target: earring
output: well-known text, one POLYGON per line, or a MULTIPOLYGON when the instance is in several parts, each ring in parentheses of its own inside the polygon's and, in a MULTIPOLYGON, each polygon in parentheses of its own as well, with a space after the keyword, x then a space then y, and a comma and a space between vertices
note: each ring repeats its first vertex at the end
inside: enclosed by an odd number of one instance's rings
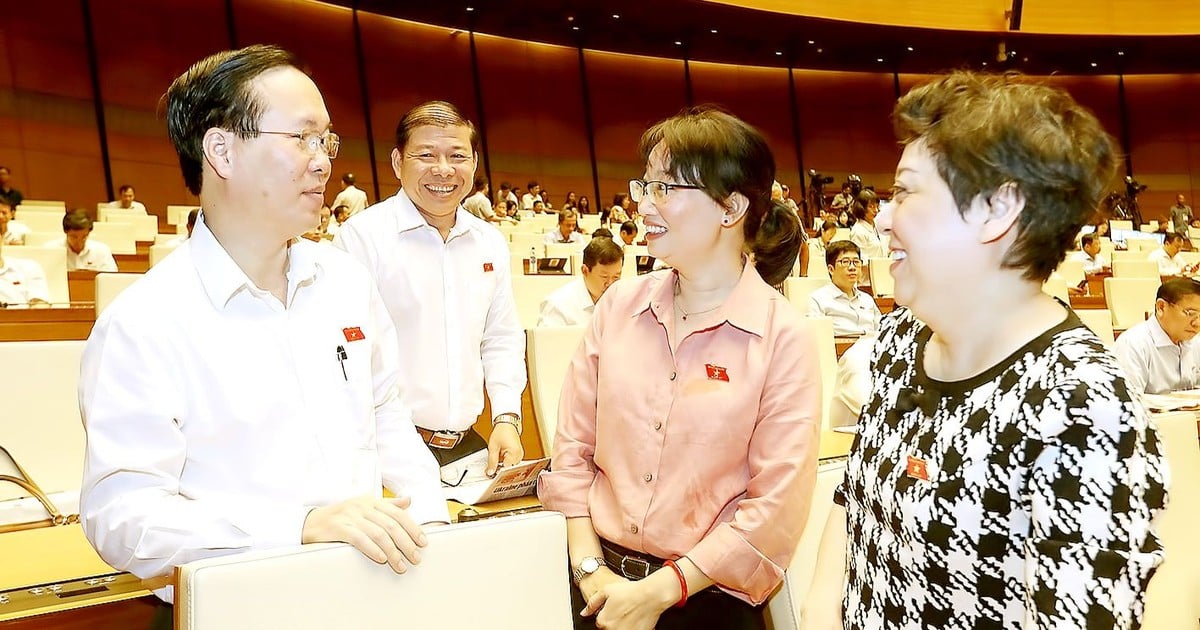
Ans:
POLYGON ((721 221, 722 225, 723 225, 727 226, 731 224, 732 220, 730 216, 729 215, 725 215, 722 219, 721 221))

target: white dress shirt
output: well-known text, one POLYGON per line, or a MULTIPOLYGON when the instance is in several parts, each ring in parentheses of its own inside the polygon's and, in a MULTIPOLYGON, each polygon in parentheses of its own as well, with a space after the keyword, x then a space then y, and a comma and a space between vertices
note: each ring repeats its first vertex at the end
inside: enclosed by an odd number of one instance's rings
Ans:
POLYGON ((1152 252, 1147 257, 1147 261, 1157 262, 1161 276, 1167 276, 1182 275, 1183 268, 1188 265, 1180 253, 1178 253, 1173 257, 1169 257, 1164 249, 1160 247, 1152 252))
POLYGON ((25 236, 33 231, 25 224, 15 220, 10 220, 3 235, 3 245, 25 245, 25 236))
POLYGON ((573 231, 567 239, 563 239, 561 232, 558 227, 544 234, 544 245, 559 244, 572 244, 585 245, 588 239, 581 232, 573 231))
POLYGON ((402 397, 413 410, 415 424, 431 430, 465 431, 475 423, 483 409, 485 385, 493 416, 506 413, 521 414, 521 396, 526 384, 524 332, 517 317, 510 274, 510 255, 504 236, 495 228, 460 207, 446 241, 421 215, 402 189, 396 195, 372 206, 344 223, 334 243, 364 263, 374 278, 394 322, 399 341, 402 397))
POLYGON ((1160 324, 1156 315, 1147 320, 1137 324, 1122 333, 1116 340, 1113 350, 1126 375, 1126 381, 1130 390, 1137 393, 1157 394, 1197 388, 1200 384, 1200 339, 1195 338, 1178 345, 1173 343, 1160 324))
POLYGON ((465 198, 463 202, 463 207, 473 215, 483 220, 487 221, 495 217, 490 199, 481 190, 465 198))
POLYGON ((537 327, 586 325, 590 323, 594 310, 595 305, 582 277, 578 277, 549 294, 541 303, 537 327))
POLYGON ((114 200, 105 205, 109 208, 131 211, 139 211, 143 214, 148 214, 146 208, 142 202, 136 201, 132 201, 129 208, 123 208, 120 200, 114 200))
POLYGON ((830 427, 853 426, 857 424, 862 408, 870 398, 872 383, 870 359, 874 343, 877 339, 877 333, 862 336, 844 352, 838 361, 836 382, 832 384, 834 388, 830 411, 830 427))
MULTIPOLYGON (((170 574, 174 566, 198 559, 242 551, 300 544, 304 521, 311 509, 364 495, 382 496, 381 486, 413 499, 409 512, 417 522, 449 521, 435 461, 411 425, 411 414, 398 395, 397 347, 389 316, 368 274, 344 253, 300 239, 290 246, 286 305, 251 282, 199 219, 191 239, 121 294, 99 317, 83 353, 79 397, 87 438, 80 516, 86 535, 107 563, 143 578, 170 574)), ((155 593, 168 601, 174 596, 168 587, 155 593)))
POLYGON ((856 288, 854 298, 848 296, 834 284, 831 283, 813 291, 810 295, 808 317, 832 317, 835 336, 857 336, 878 331, 881 315, 873 297, 856 288))
POLYGON ((38 299, 49 303, 49 293, 44 271, 36 261, 5 256, 0 264, 0 303, 12 305, 28 304, 31 300, 38 299))
POLYGON ((366 208, 368 198, 365 192, 353 185, 351 185, 339 192, 330 208, 335 209, 341 205, 347 205, 350 217, 366 208))
POLYGON ((1078 261, 1083 263, 1083 270, 1085 274, 1092 274, 1100 272, 1111 267, 1111 264, 1105 256, 1099 253, 1093 258, 1085 251, 1080 250, 1071 253, 1068 259, 1074 261, 1078 261))
POLYGON ((117 272, 118 268, 110 248, 106 244, 89 238, 82 251, 77 254, 68 247, 65 236, 45 244, 45 248, 52 248, 64 249, 66 253, 68 271, 87 270, 102 272, 117 272))
POLYGON ((861 257, 868 262, 874 258, 884 258, 889 255, 884 251, 881 239, 875 227, 863 220, 858 220, 850 230, 850 241, 856 244, 861 251, 861 257))
POLYGON ((535 201, 544 201, 540 194, 538 195, 534 195, 526 192, 521 199, 521 206, 523 210, 532 210, 534 205, 535 201))

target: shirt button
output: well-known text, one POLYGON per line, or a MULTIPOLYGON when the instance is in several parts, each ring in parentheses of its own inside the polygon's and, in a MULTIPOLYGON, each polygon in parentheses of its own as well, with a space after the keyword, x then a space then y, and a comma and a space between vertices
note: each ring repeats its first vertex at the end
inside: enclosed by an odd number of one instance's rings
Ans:
POLYGON ((636 524, 631 524, 630 527, 630 532, 634 534, 638 534, 638 528, 636 524))
POLYGON ((660 430, 662 426, 662 422, 655 422, 653 426, 654 430, 656 431, 660 430))
POLYGON ((673 381, 676 379, 676 372, 672 371, 670 375, 670 380, 673 381))
POLYGON ((650 483, 653 479, 653 475, 649 473, 646 473, 643 478, 645 482, 650 483))

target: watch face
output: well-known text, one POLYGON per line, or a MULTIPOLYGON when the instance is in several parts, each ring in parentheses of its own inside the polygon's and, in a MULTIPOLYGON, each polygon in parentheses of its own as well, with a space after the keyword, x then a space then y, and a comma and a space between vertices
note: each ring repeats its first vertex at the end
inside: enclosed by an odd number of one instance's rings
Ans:
POLYGON ((592 574, 600 568, 600 563, 598 558, 590 557, 585 559, 581 562, 580 569, 586 574, 592 574))

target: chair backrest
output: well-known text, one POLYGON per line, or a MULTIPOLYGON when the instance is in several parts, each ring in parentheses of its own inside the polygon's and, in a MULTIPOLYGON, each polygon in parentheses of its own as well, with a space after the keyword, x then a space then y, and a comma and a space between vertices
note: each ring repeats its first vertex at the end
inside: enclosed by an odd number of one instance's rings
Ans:
MULTIPOLYGON (((0 365, 7 367, 4 377, 4 411, 0 415, 0 442, 21 464, 46 493, 78 491, 82 477, 85 436, 78 408, 77 387, 84 341, 38 341, 34 342, 0 342, 0 365)), ((26 495, 14 484, 0 484, 0 499, 9 499, 26 495)), ((3 472, 9 473, 5 464, 3 472)))
POLYGON ((1111 260, 1114 264, 1119 261, 1145 261, 1148 257, 1152 250, 1114 250, 1111 254, 1111 260))
POLYGON ((399 576, 386 565, 377 564, 346 544, 305 545, 221 557, 185 564, 177 569, 176 617, 178 630, 224 630, 230 628, 289 628, 293 630, 384 627, 402 626, 408 628, 473 627, 478 619, 467 620, 478 611, 486 611, 488 629, 570 628, 573 616, 570 599, 565 519, 560 513, 543 512, 427 528, 428 546, 422 549, 421 565, 399 576), (448 604, 447 593, 469 594, 470 606, 448 604))
POLYGON ((810 277, 788 277, 784 283, 784 293, 790 303, 797 308, 801 315, 807 315, 809 310, 809 298, 812 292, 829 284, 830 280, 826 278, 808 276, 810 277))
POLYGON ((1155 239, 1139 238, 1126 238, 1126 246, 1128 251, 1140 251, 1151 252, 1159 248, 1161 245, 1159 241, 1155 239))
POLYGON ((54 232, 34 232, 26 233, 25 241, 25 245, 31 247, 43 247, 50 243, 64 238, 62 231, 54 232))
POLYGON ((541 234, 523 233, 512 233, 509 248, 510 252, 527 258, 531 249, 533 249, 539 257, 543 256, 545 251, 544 242, 544 238, 541 234))
POLYGON ((1186 252, 1179 252, 1178 255, 1183 261, 1185 265, 1192 266, 1200 263, 1200 251, 1190 251, 1186 252))
POLYGON ((1111 347, 1115 341, 1112 316, 1108 309, 1076 309, 1075 313, 1084 325, 1094 332, 1105 345, 1111 347))
POLYGON ((1083 261, 1066 259, 1062 262, 1056 270, 1056 272, 1063 280, 1067 286, 1076 286, 1086 278, 1083 261))
POLYGON ((1120 278, 1142 278, 1161 279, 1160 270, 1157 262, 1146 260, 1117 260, 1112 263, 1113 276, 1120 278))
POLYGON ((585 233, 589 235, 601 226, 599 214, 596 215, 586 214, 584 215, 578 215, 578 225, 585 233))
POLYGON ((534 275, 528 276, 515 271, 512 276, 514 299, 520 323, 523 328, 528 329, 535 327, 539 315, 541 302, 552 292, 567 283, 576 278, 570 275, 534 275))
POLYGON ((1192 226, 1188 226, 1188 239, 1200 239, 1200 228, 1192 226))
POLYGON ((188 205, 169 205, 166 207, 167 213, 167 224, 177 226, 186 225, 188 215, 192 209, 198 209, 200 206, 188 205))
POLYGON ((120 293, 141 278, 144 274, 136 273, 112 273, 105 272, 96 274, 95 281, 95 308, 97 318, 120 293))
POLYGON ((1140 231, 1145 232, 1156 232, 1159 227, 1159 223, 1157 220, 1153 220, 1148 223, 1141 224, 1140 231))
POLYGON ((1109 220, 1110 232, 1114 232, 1118 230, 1133 230, 1133 225, 1131 220, 1109 220))
POLYGON ((95 222, 89 238, 103 243, 109 247, 114 255, 131 255, 136 254, 136 245, 135 228, 131 223, 109 222, 95 222))
POLYGON ((872 290, 873 294, 878 297, 883 296, 894 296, 894 281, 890 272, 890 266, 892 262, 890 258, 871 258, 869 261, 869 272, 872 290))
POLYGON ((784 573, 784 579, 778 590, 768 599, 765 614, 774 630, 796 630, 800 627, 801 617, 800 612, 814 577, 819 547, 828 516, 833 504, 833 493, 844 477, 846 463, 842 460, 824 463, 819 466, 809 514, 801 537, 791 561, 784 573))
POLYGON ((552 453, 561 390, 569 364, 579 347, 585 331, 585 326, 535 327, 527 332, 528 351, 527 355, 530 391, 539 434, 544 452, 548 455, 552 453))
POLYGON ((64 214, 55 212, 31 212, 23 214, 18 212, 17 220, 29 227, 31 231, 38 232, 55 234, 60 238, 63 234, 62 222, 64 214))
POLYGON ((1155 526, 1166 551, 1166 559, 1150 582, 1147 589, 1143 630, 1172 630, 1195 627, 1200 615, 1200 562, 1200 539, 1195 534, 1196 523, 1200 522, 1200 448, 1197 436, 1197 415, 1191 411, 1158 415, 1154 419, 1170 471, 1170 499, 1166 510, 1156 519, 1155 526))
POLYGON ((841 228, 837 228, 834 236, 831 242, 842 240, 850 240, 850 228, 841 228))
POLYGON ((65 201, 49 200, 43 200, 23 199, 19 208, 26 208, 31 210, 48 208, 59 212, 60 215, 65 213, 66 205, 65 201))
POLYGON ((1145 320, 1153 313, 1157 290, 1162 282, 1157 278, 1117 278, 1113 277, 1104 279, 1105 298, 1108 309, 1112 315, 1112 322, 1114 329, 1125 330, 1145 320))
POLYGON ((169 245, 164 243, 152 245, 149 250, 149 267, 152 267, 160 262, 168 255, 175 250, 178 246, 177 244, 169 245))
POLYGON ((1069 304, 1070 297, 1066 283, 1062 277, 1055 272, 1052 273, 1042 286, 1042 291, 1061 300, 1065 303, 1069 304))
POLYGON ((137 211, 108 208, 108 209, 101 211, 101 221, 113 223, 128 223, 133 225, 134 236, 136 241, 149 242, 154 241, 158 233, 158 217, 153 215, 147 215, 137 211))
MULTIPOLYGON (((577 256, 581 256, 582 250, 586 245, 586 243, 571 243, 567 244, 549 244, 545 246, 545 257, 571 258, 577 256)), ((577 266, 572 266, 571 270, 573 274, 578 275, 581 273, 577 266)))
POLYGON ((26 259, 35 261, 40 265, 45 275, 50 302, 56 304, 66 304, 70 301, 66 254, 66 248, 49 248, 30 244, 23 246, 4 246, 4 253, 6 257, 26 259))
POLYGON ((623 249, 622 278, 628 278, 637 277, 637 260, 639 256, 645 256, 649 255, 647 246, 631 245, 627 245, 623 249))

